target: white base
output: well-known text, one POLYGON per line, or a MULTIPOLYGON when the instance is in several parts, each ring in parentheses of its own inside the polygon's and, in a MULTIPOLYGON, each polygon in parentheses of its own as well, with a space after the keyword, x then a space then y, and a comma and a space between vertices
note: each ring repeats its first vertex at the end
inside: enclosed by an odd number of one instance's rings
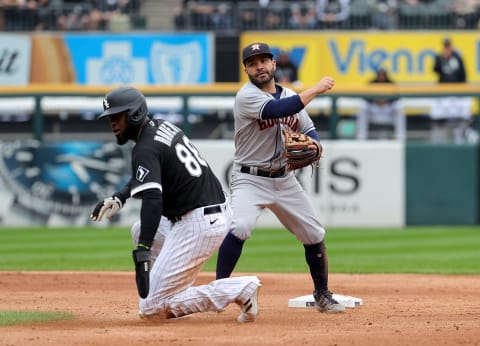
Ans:
MULTIPOLYGON (((288 307, 297 308, 312 308, 316 305, 313 296, 314 295, 306 295, 302 296, 290 299, 289 298, 288 307)), ((355 297, 337 294, 332 294, 333 298, 343 305, 348 308, 354 308, 363 305, 363 300, 355 297)))

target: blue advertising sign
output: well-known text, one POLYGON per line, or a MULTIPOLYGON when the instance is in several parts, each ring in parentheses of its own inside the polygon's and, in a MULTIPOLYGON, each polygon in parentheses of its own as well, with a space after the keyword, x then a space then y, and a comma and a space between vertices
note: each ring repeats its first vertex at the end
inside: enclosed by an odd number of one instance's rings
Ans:
POLYGON ((19 141, 10 142, 0 142, 0 190, 3 196, 11 195, 10 200, 24 210, 39 216, 49 217, 55 214, 65 216, 76 216, 87 213, 97 202, 122 188, 130 178, 128 153, 113 142, 81 141, 42 142, 34 140, 19 141))
POLYGON ((213 63, 214 41, 211 34, 206 33, 190 34, 108 34, 100 35, 78 34, 68 34, 64 36, 76 73, 76 80, 77 84, 96 85, 130 84, 147 85, 205 84, 213 82, 213 63))

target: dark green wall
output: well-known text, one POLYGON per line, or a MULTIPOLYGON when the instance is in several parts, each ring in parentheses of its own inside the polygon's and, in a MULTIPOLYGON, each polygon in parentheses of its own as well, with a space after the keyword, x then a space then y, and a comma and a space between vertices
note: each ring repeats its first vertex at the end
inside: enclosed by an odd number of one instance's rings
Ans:
POLYGON ((478 202, 477 179, 478 173, 477 146, 471 145, 444 145, 424 143, 408 143, 406 147, 406 221, 408 225, 437 224, 462 225, 471 225, 477 223, 478 202))

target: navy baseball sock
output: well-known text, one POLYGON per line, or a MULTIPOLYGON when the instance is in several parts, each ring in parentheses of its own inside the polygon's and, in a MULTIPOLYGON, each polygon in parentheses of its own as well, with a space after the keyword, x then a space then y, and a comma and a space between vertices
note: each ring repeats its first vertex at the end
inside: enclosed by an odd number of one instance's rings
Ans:
POLYGON ((314 284, 315 291, 321 291, 328 290, 328 259, 325 246, 323 241, 320 243, 309 245, 304 244, 306 261, 310 269, 311 276, 314 284))
POLYGON ((221 245, 219 249, 217 261, 216 272, 216 279, 229 278, 241 254, 244 242, 244 240, 241 240, 231 233, 228 233, 221 245))

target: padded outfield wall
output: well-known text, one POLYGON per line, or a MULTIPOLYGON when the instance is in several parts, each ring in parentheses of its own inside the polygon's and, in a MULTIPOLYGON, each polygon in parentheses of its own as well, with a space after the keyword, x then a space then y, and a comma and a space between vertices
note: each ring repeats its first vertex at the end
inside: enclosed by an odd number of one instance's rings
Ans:
POLYGON ((406 158, 405 167, 407 184, 406 185, 406 204, 407 208, 406 219, 407 224, 418 225, 445 224, 450 225, 471 225, 477 223, 479 218, 479 175, 478 146, 470 145, 448 145, 421 143, 409 143, 406 147, 406 158))
MULTIPOLYGON (((469 145, 459 146, 436 146, 395 141, 358 141, 338 140, 323 142, 325 150, 319 169, 304 168, 296 174, 309 195, 323 222, 327 227, 401 227, 405 225, 438 224, 472 225, 478 222, 478 147, 469 145)), ((81 226, 91 223, 88 216, 98 200, 120 189, 129 177, 129 152, 121 149, 113 142, 78 141, 56 142, 38 142, 34 141, 0 142, 0 193, 2 200, 0 211, 0 225, 24 226, 39 225, 58 225, 81 226)), ((227 192, 233 154, 233 140, 197 140, 195 143, 219 178, 227 192)), ((136 220, 139 212, 139 202, 130 199, 120 216, 113 220, 113 224, 128 226, 136 220)), ((261 218, 258 226, 279 226, 278 221, 267 211, 261 218)), ((106 222, 96 226, 103 227, 110 225, 106 222)))

